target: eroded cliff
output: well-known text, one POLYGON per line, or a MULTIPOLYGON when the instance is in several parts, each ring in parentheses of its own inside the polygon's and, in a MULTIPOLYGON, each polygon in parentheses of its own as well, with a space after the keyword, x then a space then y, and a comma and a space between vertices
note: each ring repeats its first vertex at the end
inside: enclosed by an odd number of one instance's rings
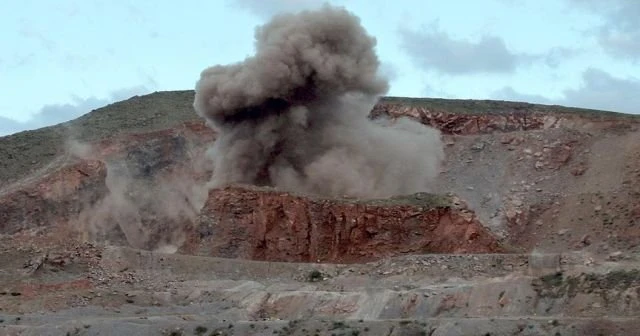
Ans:
POLYGON ((324 199, 252 187, 231 187, 211 191, 195 225, 199 233, 184 251, 188 253, 198 249, 199 253, 214 256, 262 260, 308 262, 364 262, 401 254, 450 253, 487 253, 504 252, 496 240, 479 222, 472 212, 459 201, 449 197, 422 193, 381 200, 324 199))

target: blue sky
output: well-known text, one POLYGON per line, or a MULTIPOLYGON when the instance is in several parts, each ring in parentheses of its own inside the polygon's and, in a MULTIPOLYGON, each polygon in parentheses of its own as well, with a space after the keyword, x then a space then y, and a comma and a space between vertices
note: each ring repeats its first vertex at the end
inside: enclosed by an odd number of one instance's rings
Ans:
MULTIPOLYGON (((378 39, 377 51, 382 63, 381 71, 391 79, 390 95, 402 96, 516 100, 610 110, 631 113, 640 112, 640 0, 482 0, 332 0, 332 4, 344 6, 358 16, 369 33, 378 39)), ((0 22, 0 40, 5 47, 0 56, 0 135, 49 125, 72 119, 108 103, 155 91, 193 89, 201 70, 211 65, 237 62, 253 54, 253 29, 277 13, 312 8, 325 2, 317 0, 186 0, 182 1, 138 0, 24 0, 1 2, 0 12, 7 13, 0 22)))

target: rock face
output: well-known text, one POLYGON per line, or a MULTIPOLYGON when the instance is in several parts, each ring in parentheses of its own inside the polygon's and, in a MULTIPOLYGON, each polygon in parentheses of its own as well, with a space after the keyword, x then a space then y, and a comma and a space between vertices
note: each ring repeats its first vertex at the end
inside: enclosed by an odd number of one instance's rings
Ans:
POLYGON ((41 179, 0 195, 0 232, 6 234, 13 234, 25 229, 31 229, 41 227, 52 227, 60 225, 64 225, 75 218, 86 205, 92 204, 108 192, 105 183, 106 167, 103 162, 94 160, 86 160, 66 166, 59 170, 41 179))
MULTIPOLYGON (((405 102, 397 102, 384 100, 373 108, 370 117, 377 118, 383 116, 391 118, 410 117, 432 127, 439 129, 443 134, 454 135, 473 135, 537 130, 557 128, 576 129, 608 129, 622 131, 631 127, 631 123, 623 123, 614 115, 606 115, 602 113, 598 115, 582 115, 574 112, 560 111, 561 107, 557 106, 558 110, 542 109, 532 104, 525 103, 485 101, 470 101, 459 106, 441 107, 427 107, 405 102), (457 109, 459 113, 453 111, 457 109)), ((433 100, 428 104, 434 104, 433 100)))
POLYGON ((393 118, 408 116, 420 121, 422 123, 439 129, 445 134, 482 134, 496 132, 505 132, 540 129, 544 127, 544 116, 538 114, 534 115, 517 109, 504 114, 487 115, 479 114, 456 114, 445 111, 440 111, 421 107, 409 106, 403 106, 403 104, 393 103, 377 104, 371 113, 372 117, 387 116, 393 118))
POLYGON ((199 254, 223 257, 278 261, 315 262, 362 262, 400 254, 451 253, 493 253, 503 251, 495 239, 478 221, 472 212, 456 207, 448 197, 420 194, 384 200, 321 199, 256 188, 229 187, 210 191, 208 199, 200 213, 196 227, 200 232, 184 251, 193 253, 196 248, 199 254))
POLYGON ((66 153, 50 164, 48 168, 39 174, 16 182, 0 191, 0 234, 13 234, 23 230, 45 231, 53 228, 64 227, 76 230, 83 239, 103 241, 146 249, 154 249, 183 234, 184 229, 192 225, 197 212, 192 188, 207 180, 207 174, 200 167, 206 145, 213 141, 213 132, 201 123, 186 123, 173 129, 122 136, 88 144, 69 144, 66 153))

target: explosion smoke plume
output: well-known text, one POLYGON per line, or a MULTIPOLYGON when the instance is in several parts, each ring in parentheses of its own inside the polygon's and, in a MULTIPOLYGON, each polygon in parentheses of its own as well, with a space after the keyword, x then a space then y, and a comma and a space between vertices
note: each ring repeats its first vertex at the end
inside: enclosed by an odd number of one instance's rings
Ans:
POLYGON ((233 183, 268 185, 282 189, 328 196, 383 197, 428 190, 429 181, 437 174, 443 151, 439 132, 407 119, 384 125, 367 118, 378 97, 388 91, 388 82, 378 76, 379 61, 375 52, 376 40, 367 34, 358 18, 344 9, 326 5, 318 10, 276 16, 272 21, 256 29, 256 53, 242 62, 230 65, 217 65, 204 70, 196 86, 194 108, 219 134, 210 152, 214 164, 211 188, 233 183))

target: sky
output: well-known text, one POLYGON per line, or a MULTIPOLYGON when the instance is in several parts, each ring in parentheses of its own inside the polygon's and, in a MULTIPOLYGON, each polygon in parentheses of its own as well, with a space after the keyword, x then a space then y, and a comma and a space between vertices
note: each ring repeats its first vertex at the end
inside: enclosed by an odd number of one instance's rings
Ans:
POLYGON ((390 80, 392 96, 511 100, 599 109, 640 114, 640 0, 395 0, 186 0, 180 1, 136 0, 23 0, 0 2, 0 12, 7 13, 0 22, 0 41, 4 51, 0 55, 0 135, 47 126, 70 120, 107 104, 156 91, 193 89, 201 71, 211 65, 236 63, 254 54, 254 29, 279 13, 316 8, 326 2, 345 7, 360 18, 363 26, 377 41, 376 50, 381 62, 381 73, 390 80))

